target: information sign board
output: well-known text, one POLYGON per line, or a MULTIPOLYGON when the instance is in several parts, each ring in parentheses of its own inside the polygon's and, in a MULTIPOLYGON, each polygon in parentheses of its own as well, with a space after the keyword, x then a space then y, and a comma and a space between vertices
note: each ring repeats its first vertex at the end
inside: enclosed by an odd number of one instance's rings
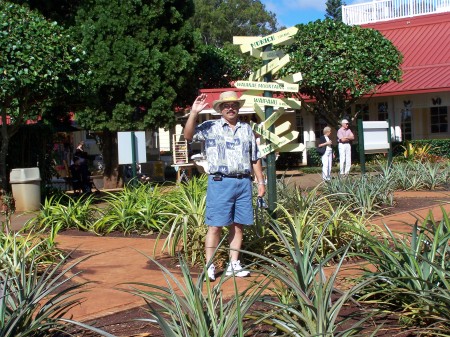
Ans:
POLYGON ((389 132, 388 134, 389 124, 387 121, 363 121, 363 131, 364 147, 364 151, 366 154, 375 153, 386 153, 390 148, 390 142, 388 138, 389 132))
MULTIPOLYGON (((117 132, 118 142, 118 154, 119 164, 123 165, 126 164, 133 164, 132 151, 132 132, 117 132)), ((147 162, 146 153, 146 148, 145 131, 135 131, 134 134, 135 157, 136 163, 142 163, 147 162)))

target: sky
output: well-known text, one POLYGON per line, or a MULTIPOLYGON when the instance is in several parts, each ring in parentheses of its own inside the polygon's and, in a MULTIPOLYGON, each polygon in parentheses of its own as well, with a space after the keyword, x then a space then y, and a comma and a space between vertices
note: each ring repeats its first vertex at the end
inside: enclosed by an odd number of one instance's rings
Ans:
MULTIPOLYGON (((288 28, 297 24, 303 23, 304 24, 321 19, 325 19, 326 0, 260 0, 265 5, 267 10, 275 13, 280 26, 285 26, 288 28)), ((348 0, 343 2, 348 5, 365 2, 369 2, 372 0, 348 0)))

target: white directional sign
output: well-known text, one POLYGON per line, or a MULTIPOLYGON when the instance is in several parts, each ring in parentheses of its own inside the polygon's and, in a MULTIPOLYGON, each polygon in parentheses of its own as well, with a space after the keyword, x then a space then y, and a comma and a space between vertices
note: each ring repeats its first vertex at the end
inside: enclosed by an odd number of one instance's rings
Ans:
POLYGON ((298 92, 299 90, 299 85, 297 84, 289 84, 291 83, 282 84, 274 82, 266 82, 246 81, 238 81, 234 83, 235 88, 263 90, 282 92, 298 92))
POLYGON ((260 152, 263 156, 268 154, 284 146, 293 141, 293 140, 298 138, 299 132, 297 131, 293 131, 280 138, 281 141, 277 144, 273 143, 263 146, 260 147, 260 152))
POLYGON ((261 51, 260 56, 262 60, 271 60, 277 58, 281 58, 286 55, 283 52, 279 50, 274 50, 276 51, 272 51, 262 52, 261 51))
POLYGON ((289 63, 289 55, 285 55, 282 59, 277 58, 264 65, 252 74, 249 76, 248 80, 251 81, 259 80, 263 78, 263 76, 270 72, 275 73, 274 69, 279 69, 289 63))
MULTIPOLYGON (((275 133, 276 135, 280 135, 290 130, 291 126, 291 123, 289 121, 285 121, 285 122, 278 126, 275 126, 275 133)), ((264 127, 266 126, 264 121, 264 127)))
POLYGON ((259 105, 255 104, 254 103, 254 108, 255 112, 258 116, 260 120, 264 120, 265 118, 265 113, 259 105))
POLYGON ((263 123, 264 128, 268 129, 271 125, 273 125, 278 118, 284 114, 285 110, 284 108, 278 108, 277 111, 273 112, 263 123))
POLYGON ((241 45, 241 50, 243 53, 248 52, 252 49, 256 49, 270 44, 274 45, 283 44, 289 43, 293 36, 297 33, 298 29, 295 27, 291 27, 281 31, 255 40, 248 44, 241 45))
POLYGON ((253 130, 264 137, 264 139, 268 140, 273 143, 278 145, 279 144, 282 142, 282 139, 273 133, 263 128, 263 126, 253 122, 249 123, 251 124, 253 130))
POLYGON ((252 73, 249 77, 249 81, 253 81, 255 80, 262 79, 263 76, 270 72, 275 73, 290 61, 290 59, 289 55, 285 55, 282 59, 277 58, 273 60, 267 64, 263 66, 254 73, 252 73))
POLYGON ((254 96, 243 95, 242 94, 241 99, 245 99, 248 103, 252 103, 261 105, 272 106, 276 106, 285 108, 300 109, 301 107, 301 102, 297 100, 293 99, 277 98, 268 97, 254 96))

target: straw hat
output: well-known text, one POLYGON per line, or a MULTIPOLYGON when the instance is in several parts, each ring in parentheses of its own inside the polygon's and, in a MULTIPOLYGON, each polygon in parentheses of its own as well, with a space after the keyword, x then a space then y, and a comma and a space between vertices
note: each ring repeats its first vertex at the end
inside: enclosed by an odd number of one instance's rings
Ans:
POLYGON ((220 108, 220 104, 225 103, 235 102, 239 103, 240 108, 244 105, 245 101, 244 99, 239 99, 236 92, 232 91, 225 91, 220 94, 219 99, 214 101, 213 104, 213 108, 216 112, 220 113, 221 112, 220 108))

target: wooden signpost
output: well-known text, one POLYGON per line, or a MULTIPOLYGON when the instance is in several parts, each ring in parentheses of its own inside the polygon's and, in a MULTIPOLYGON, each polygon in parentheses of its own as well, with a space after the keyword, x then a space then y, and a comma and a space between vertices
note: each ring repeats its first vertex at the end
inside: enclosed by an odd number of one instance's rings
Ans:
POLYGON ((246 100, 246 105, 251 104, 258 116, 263 122, 259 124, 251 122, 252 130, 261 135, 262 141, 259 149, 262 156, 267 156, 268 204, 270 213, 274 216, 276 200, 276 190, 275 151, 284 152, 292 152, 303 151, 305 148, 304 144, 292 143, 298 138, 299 132, 291 130, 291 123, 287 121, 275 128, 275 122, 285 113, 285 109, 301 109, 301 101, 288 98, 273 98, 272 92, 299 92, 298 82, 302 80, 302 73, 296 73, 273 81, 272 77, 291 60, 289 56, 280 51, 271 50, 272 45, 287 45, 293 43, 293 36, 299 31, 295 26, 264 37, 247 37, 237 36, 233 37, 233 44, 240 45, 241 51, 263 60, 263 66, 248 77, 248 81, 236 81, 235 87, 248 90, 240 97, 246 100), (275 112, 273 107, 278 108, 275 112))

